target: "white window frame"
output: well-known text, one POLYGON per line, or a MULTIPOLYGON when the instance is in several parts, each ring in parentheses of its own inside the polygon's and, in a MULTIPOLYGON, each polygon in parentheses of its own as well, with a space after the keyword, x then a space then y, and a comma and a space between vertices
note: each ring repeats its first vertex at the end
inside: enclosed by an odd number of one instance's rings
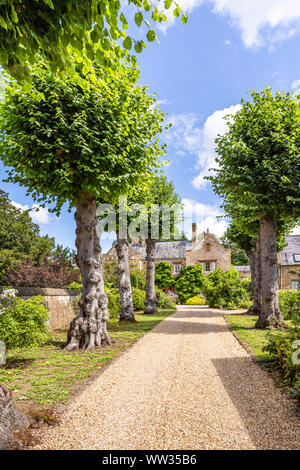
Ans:
POLYGON ((300 281, 298 280, 292 280, 291 283, 291 289, 298 290, 300 287, 300 281), (294 286, 296 283, 296 287, 294 286))
POLYGON ((179 263, 174 263, 173 268, 174 275, 176 275, 180 273, 181 268, 181 264, 179 263))

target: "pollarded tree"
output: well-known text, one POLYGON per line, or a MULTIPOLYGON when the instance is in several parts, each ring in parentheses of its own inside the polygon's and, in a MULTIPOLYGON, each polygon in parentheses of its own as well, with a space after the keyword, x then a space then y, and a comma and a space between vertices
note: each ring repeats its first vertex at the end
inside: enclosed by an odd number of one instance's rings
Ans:
POLYGON ((216 192, 234 206, 243 208, 248 214, 248 221, 259 221, 262 280, 262 313, 256 327, 278 326, 282 324, 282 319, 278 306, 277 240, 278 222, 291 221, 299 219, 300 209, 300 110, 299 97, 292 96, 288 93, 278 92, 273 96, 271 88, 266 88, 260 93, 256 91, 252 92, 252 101, 242 100, 242 109, 234 116, 228 116, 227 121, 229 128, 228 132, 217 139, 217 148, 219 168, 214 176, 209 177, 216 192))
POLYGON ((181 214, 181 200, 179 196, 175 191, 174 182, 168 181, 165 175, 162 174, 151 177, 147 186, 141 186, 133 190, 130 194, 128 200, 131 205, 138 204, 143 206, 140 216, 141 224, 145 224, 146 240, 146 260, 147 264, 146 279, 146 285, 145 314, 154 314, 157 310, 157 299, 155 289, 155 251, 156 241, 160 240, 173 239, 177 234, 177 229, 176 224, 179 222, 181 214))
MULTIPOLYGON (((0 5, 0 65, 19 80, 30 79, 30 69, 28 65, 28 61, 32 64, 36 59, 36 54, 42 54, 43 58, 50 63, 52 71, 58 70, 74 72, 74 68, 70 56, 75 54, 89 66, 95 59, 99 65, 105 66, 113 64, 112 56, 119 57, 124 56, 124 52, 129 51, 134 47, 135 52, 140 53, 146 45, 143 40, 135 40, 127 34, 129 24, 124 14, 126 5, 118 0, 1 0, 0 5), (123 48, 119 46, 120 40, 123 48)), ((136 8, 135 23, 138 27, 145 25, 148 30, 146 36, 149 43, 156 39, 156 35, 147 18, 155 22, 166 22, 167 18, 164 9, 175 5, 174 16, 180 16, 181 10, 177 3, 172 0, 159 0, 154 4, 149 0, 128 0, 128 4, 136 8)), ((182 23, 187 23, 187 17, 183 12, 182 17, 182 23)))
POLYGON ((53 205, 57 214, 66 201, 71 208, 75 207, 77 262, 81 272, 83 285, 79 317, 73 320, 70 327, 66 349, 71 350, 81 348, 90 349, 110 342, 106 327, 108 315, 101 260, 97 214, 97 203, 108 199, 113 192, 117 195, 125 191, 139 178, 140 174, 149 172, 156 166, 158 157, 162 151, 156 136, 161 132, 163 117, 159 109, 153 106, 155 100, 148 95, 146 89, 137 84, 138 72, 136 68, 119 67, 118 73, 97 69, 85 79, 83 88, 69 78, 61 79, 54 75, 45 67, 32 69, 32 83, 39 96, 42 92, 47 97, 45 101, 35 97, 33 92, 28 93, 15 81, 6 88, 6 101, 1 107, 0 134, 0 155, 5 165, 11 167, 8 180, 27 187, 29 192, 39 203, 53 205))

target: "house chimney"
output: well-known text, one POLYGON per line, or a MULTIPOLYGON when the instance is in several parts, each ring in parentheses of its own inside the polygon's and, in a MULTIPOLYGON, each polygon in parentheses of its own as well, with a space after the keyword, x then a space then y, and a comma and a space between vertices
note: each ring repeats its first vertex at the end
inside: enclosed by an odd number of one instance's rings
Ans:
POLYGON ((192 225, 192 243, 196 243, 197 241, 197 225, 198 224, 194 223, 192 225))

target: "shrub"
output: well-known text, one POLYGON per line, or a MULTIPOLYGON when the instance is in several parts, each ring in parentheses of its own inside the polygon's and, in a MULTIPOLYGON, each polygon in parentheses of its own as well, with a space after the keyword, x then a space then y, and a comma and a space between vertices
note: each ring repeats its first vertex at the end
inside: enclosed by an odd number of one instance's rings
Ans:
POLYGON ((203 284, 204 280, 204 276, 202 272, 202 268, 201 264, 196 266, 189 266, 181 268, 180 273, 176 281, 176 291, 179 297, 180 302, 184 304, 187 300, 187 299, 200 294, 203 284))
MULTIPOLYGON (((48 311, 44 305, 44 298, 41 296, 36 296, 26 300, 17 297, 11 296, 9 302, 10 303, 1 302, 2 306, 0 313, 0 338, 9 348, 16 347, 29 347, 40 346, 44 344, 49 340, 49 336, 47 328, 48 311)), ((4 292, 0 297, 7 295, 4 290, 4 292)))
POLYGON ((133 300, 134 310, 142 310, 144 309, 145 295, 145 291, 132 287, 132 292, 133 300))
POLYGON ((68 289, 73 290, 82 290, 82 283, 76 282, 75 281, 71 283, 68 287, 68 289))
POLYGON ((238 308, 241 309, 245 309, 249 310, 253 304, 253 301, 251 300, 245 300, 241 301, 238 305, 238 308))
POLYGON ((159 288, 169 288, 174 286, 175 285, 175 281, 172 275, 172 268, 169 262, 158 262, 155 267, 155 285, 159 288))
POLYGON ((186 301, 186 305, 205 305, 206 303, 206 301, 202 296, 198 295, 200 296, 195 296, 190 298, 186 301))
POLYGON ((157 288, 156 289, 156 294, 158 303, 158 307, 163 308, 172 308, 177 305, 174 304, 174 303, 168 296, 165 292, 157 288))
POLYGON ((268 352, 275 365, 276 369, 280 372, 285 382, 294 385, 299 395, 300 395, 300 365, 299 361, 300 339, 300 329, 299 318, 297 324, 297 320, 287 333, 280 331, 270 331, 268 335, 268 344, 262 349, 267 352, 268 352))
POLYGON ((234 309, 238 308, 243 301, 250 300, 249 295, 244 287, 237 271, 232 268, 230 271, 224 271, 218 268, 206 277, 203 286, 203 293, 210 308, 234 309))
POLYGON ((106 288, 105 290, 108 300, 108 309, 110 318, 115 319, 119 317, 119 312, 121 307, 119 290, 115 288, 106 288))
POLYGON ((78 282, 80 281, 80 274, 79 270, 74 270, 70 264, 59 262, 61 261, 53 261, 45 257, 40 266, 35 266, 31 260, 27 259, 16 265, 14 268, 8 269, 5 280, 6 285, 19 286, 34 287, 67 288, 73 281, 78 282))
POLYGON ((165 293, 170 301, 171 301, 172 305, 174 305, 175 303, 175 305, 179 303, 179 297, 177 293, 173 291, 169 290, 170 291, 166 291, 165 293))
POLYGON ((281 312, 285 320, 286 319, 290 319, 294 317, 296 316, 294 315, 300 315, 300 290, 281 290, 278 294, 279 300, 279 304, 281 312))
POLYGON ((143 290, 145 289, 146 277, 146 270, 144 269, 140 270, 135 263, 131 262, 129 263, 130 269, 130 273, 131 283, 132 287, 143 290))

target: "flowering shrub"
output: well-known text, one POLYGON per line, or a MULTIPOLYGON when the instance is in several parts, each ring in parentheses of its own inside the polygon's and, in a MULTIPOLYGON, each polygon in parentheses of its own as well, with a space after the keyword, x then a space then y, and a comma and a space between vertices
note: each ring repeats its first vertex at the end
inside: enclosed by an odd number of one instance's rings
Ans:
POLYGON ((9 347, 27 347, 40 346, 46 343, 49 338, 47 327, 48 312, 44 304, 44 298, 41 296, 32 297, 27 300, 16 297, 16 291, 13 289, 7 289, 0 296, 0 339, 9 347))
POLYGON ((198 295, 200 296, 195 296, 190 298, 186 301, 186 305, 205 305, 206 303, 206 301, 202 296, 198 295))

